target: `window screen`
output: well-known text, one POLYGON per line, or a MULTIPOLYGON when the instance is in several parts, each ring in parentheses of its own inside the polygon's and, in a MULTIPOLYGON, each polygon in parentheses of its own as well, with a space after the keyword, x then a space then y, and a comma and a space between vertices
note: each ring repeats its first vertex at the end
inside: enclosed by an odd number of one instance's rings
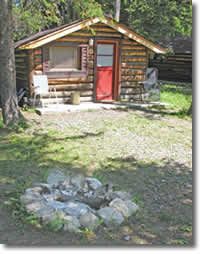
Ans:
POLYGON ((53 69, 77 69, 79 68, 78 53, 78 48, 76 47, 72 47, 66 46, 68 47, 60 46, 54 46, 50 48, 50 68, 53 69))

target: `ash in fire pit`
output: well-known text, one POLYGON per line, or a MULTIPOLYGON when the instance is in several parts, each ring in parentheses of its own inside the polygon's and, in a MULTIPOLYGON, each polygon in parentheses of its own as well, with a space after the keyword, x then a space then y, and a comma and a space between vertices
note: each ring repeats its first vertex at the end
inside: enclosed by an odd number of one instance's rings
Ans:
POLYGON ((54 170, 49 175, 47 179, 47 183, 40 183, 36 184, 31 188, 26 189, 25 193, 21 197, 21 201, 27 211, 36 215, 44 224, 50 222, 56 218, 60 218, 63 222, 62 229, 72 232, 79 232, 81 228, 88 228, 93 230, 97 228, 101 220, 107 226, 119 225, 123 223, 124 219, 129 217, 137 211, 139 207, 132 201, 129 193, 120 191, 114 191, 110 184, 103 185, 97 178, 85 177, 81 175, 67 176, 60 171, 54 170))

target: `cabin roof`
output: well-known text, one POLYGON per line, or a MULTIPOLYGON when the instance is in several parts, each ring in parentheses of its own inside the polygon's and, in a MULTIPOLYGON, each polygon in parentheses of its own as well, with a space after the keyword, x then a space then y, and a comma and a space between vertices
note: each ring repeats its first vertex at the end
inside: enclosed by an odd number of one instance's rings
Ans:
POLYGON ((92 25, 100 22, 105 24, 111 27, 120 33, 126 36, 130 39, 135 41, 143 45, 151 50, 156 53, 162 54, 166 53, 166 49, 162 47, 157 44, 150 41, 146 39, 129 28, 126 25, 119 23, 108 17, 101 18, 97 17, 95 18, 90 18, 82 20, 78 20, 69 24, 67 24, 51 29, 39 32, 27 38, 21 40, 15 43, 15 48, 26 49, 33 49, 44 45, 65 36, 84 28, 88 27, 92 25))

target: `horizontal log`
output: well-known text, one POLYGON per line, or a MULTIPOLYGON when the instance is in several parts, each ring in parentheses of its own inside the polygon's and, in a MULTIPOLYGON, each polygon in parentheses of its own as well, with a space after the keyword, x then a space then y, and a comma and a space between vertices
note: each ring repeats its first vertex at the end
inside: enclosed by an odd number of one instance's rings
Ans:
MULTIPOLYGON (((67 96, 69 97, 55 98, 48 99, 50 98, 45 98, 41 99, 41 101, 48 104, 53 103, 71 103, 71 96, 67 96)), ((80 97, 80 101, 82 102, 86 102, 93 101, 93 96, 87 96, 85 97, 80 97)))
POLYGON ((121 55, 124 56, 146 56, 146 52, 144 51, 129 51, 125 50, 127 51, 122 51, 121 55))
POLYGON ((19 65, 19 64, 15 66, 17 70, 18 69, 23 70, 27 70, 27 65, 19 65))
POLYGON ((121 75, 145 75, 145 72, 142 70, 127 69, 122 69, 121 71, 121 75))
POLYGON ((24 58, 16 58, 15 61, 17 63, 25 63, 26 61, 26 59, 24 58))
POLYGON ((27 75, 27 70, 17 70, 16 73, 18 74, 27 75))
POLYGON ((121 99, 134 100, 132 101, 137 100, 142 100, 142 97, 141 99, 142 95, 140 94, 131 94, 127 95, 123 94, 120 94, 120 97, 121 99))
POLYGON ((137 76, 121 76, 121 80, 122 82, 125 81, 142 81, 146 78, 143 76, 139 76, 141 75, 137 76))
POLYGON ((138 86, 139 84, 139 82, 135 81, 121 81, 121 87, 129 87, 138 86))
POLYGON ((89 39, 90 38, 75 37, 76 36, 72 37, 66 36, 65 37, 55 40, 59 42, 61 41, 62 42, 80 42, 87 43, 89 39))
POLYGON ((127 57, 122 57, 122 61, 125 62, 146 62, 147 64, 147 59, 144 57, 139 58, 137 57, 129 57, 125 56, 127 57))
POLYGON ((92 83, 87 81, 89 80, 84 80, 78 79, 72 80, 68 78, 49 78, 48 76, 48 80, 49 84, 74 84, 87 83, 92 83))
POLYGON ((70 91, 75 90, 73 91, 80 90, 78 91, 83 90, 92 90, 93 88, 93 83, 88 83, 84 84, 61 84, 63 85, 57 84, 53 84, 55 85, 49 84, 50 87, 55 87, 57 91, 70 91))
POLYGON ((145 47, 138 45, 139 46, 135 45, 137 46, 133 45, 123 45, 123 43, 121 47, 123 51, 124 50, 145 50, 145 47))
POLYGON ((27 54, 25 53, 16 53, 15 56, 17 58, 26 58, 27 56, 27 54))
POLYGON ((141 65, 134 65, 134 63, 122 63, 121 65, 123 70, 124 68, 128 69, 126 68, 138 70, 139 68, 139 70, 146 69, 146 66, 144 65, 139 64, 141 65))
POLYGON ((90 26, 90 29, 91 27, 94 31, 101 32, 107 32, 114 33, 118 33, 115 29, 107 27, 108 26, 97 26, 93 25, 95 26, 90 26))
MULTIPOLYGON (((47 95, 42 96, 45 98, 49 98, 49 97, 53 98, 57 96, 57 98, 59 98, 70 97, 73 91, 58 91, 50 93, 47 95)), ((80 96, 83 97, 91 96, 93 95, 93 91, 80 91, 80 96)))
MULTIPOLYGON (((114 33, 96 32, 95 36, 101 37, 107 37, 111 38, 114 37, 121 38, 121 34, 114 33)), ((71 36, 75 36, 88 37, 93 37, 94 35, 92 33, 86 32, 88 33, 84 32, 86 33, 80 32, 75 32, 71 34, 71 36)))
POLYGON ((25 77, 23 77, 16 75, 16 80, 28 81, 27 80, 27 78, 25 77))
POLYGON ((138 93, 143 92, 143 88, 142 85, 139 89, 139 87, 128 87, 130 88, 125 87, 121 87, 121 94, 134 94, 138 93))
POLYGON ((121 42, 122 46, 125 45, 140 45, 138 42, 126 39, 122 39, 121 42))

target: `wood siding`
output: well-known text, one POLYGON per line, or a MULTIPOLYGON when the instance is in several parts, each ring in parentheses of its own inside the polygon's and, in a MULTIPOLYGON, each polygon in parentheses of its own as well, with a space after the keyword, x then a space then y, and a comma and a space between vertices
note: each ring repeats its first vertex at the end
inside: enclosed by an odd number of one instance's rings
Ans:
POLYGON ((16 74, 16 80, 17 90, 21 89, 19 88, 24 88, 28 87, 28 67, 27 69, 28 63, 28 51, 26 50, 16 50, 15 52, 15 56, 16 74))
POLYGON ((156 58, 150 61, 150 66, 155 67, 159 70, 159 79, 162 80, 177 81, 192 82, 192 54, 181 53, 164 57, 160 58, 156 58))
MULTIPOLYGON (((138 84, 145 79, 145 74, 148 61, 148 52, 147 48, 123 35, 114 29, 101 23, 93 25, 89 29, 83 29, 56 40, 55 43, 66 42, 85 45, 87 46, 87 57, 86 54, 84 60, 88 60, 84 64, 84 66, 87 70, 86 75, 78 74, 80 75, 73 75, 69 78, 48 76, 49 86, 56 88, 58 98, 64 102, 69 102, 72 91, 79 91, 81 96, 81 101, 93 101, 95 98, 95 72, 94 74, 95 66, 95 40, 117 40, 119 43, 119 64, 120 68, 119 73, 119 99, 124 101, 137 100, 141 98, 141 90, 138 84), (90 45, 89 40, 91 37, 94 41, 93 45, 90 45)), ((33 65, 33 71, 29 68, 28 72, 35 75, 43 73, 45 64, 43 56, 43 47, 30 51, 26 50, 22 51, 27 54, 27 52, 32 53, 33 65)), ((28 79, 25 72, 23 77, 28 79)), ((31 82, 29 77, 29 83, 31 82)))
POLYGON ((145 74, 148 62, 148 51, 146 48, 135 41, 130 40, 126 37, 121 40, 121 84, 120 99, 124 101, 140 101, 141 99, 142 87, 139 83, 145 80, 145 74))

